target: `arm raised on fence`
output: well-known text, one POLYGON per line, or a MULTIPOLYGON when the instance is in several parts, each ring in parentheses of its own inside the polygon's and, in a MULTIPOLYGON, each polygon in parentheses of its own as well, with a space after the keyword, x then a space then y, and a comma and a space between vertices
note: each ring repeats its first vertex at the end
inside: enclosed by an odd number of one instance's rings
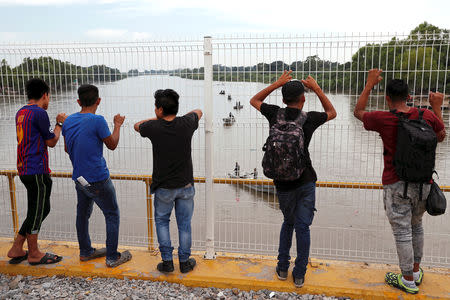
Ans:
POLYGON ((253 107, 260 111, 261 105, 267 96, 271 94, 273 91, 282 86, 288 82, 292 79, 291 72, 292 74, 292 70, 288 71, 284 71, 282 75, 279 78, 279 79, 261 91, 251 98, 250 103, 253 107))
POLYGON ((140 125, 146 122, 154 120, 158 120, 157 119, 156 117, 152 118, 151 118, 140 121, 134 124, 134 129, 136 132, 140 132, 140 125))
POLYGON ((110 136, 103 139, 103 141, 107 148, 111 150, 115 150, 119 142, 120 136, 120 128, 124 122, 125 116, 120 116, 122 115, 118 114, 114 116, 114 128, 113 132, 110 136))
POLYGON ((322 106, 324 109, 325 113, 327 113, 327 121, 329 121, 335 118, 336 118, 337 114, 335 109, 331 102, 325 94, 312 76, 308 76, 306 80, 304 80, 300 81, 304 84, 304 86, 312 90, 318 97, 321 102, 322 106))
MULTIPOLYGON (((441 107, 443 103, 444 99, 444 94, 437 92, 430 92, 429 95, 429 102, 431 106, 434 113, 442 123, 444 123, 442 115, 442 109, 441 107)), ((443 129, 437 133, 437 136, 438 142, 442 142, 445 138, 446 134, 445 128, 443 129)))
POLYGON ((363 121, 363 117, 366 112, 365 110, 366 108, 370 93, 374 86, 378 84, 383 78, 381 77, 382 69, 371 69, 369 71, 366 85, 357 102, 354 111, 354 116, 361 121, 363 121))
POLYGON ((194 109, 196 110, 193 110, 187 113, 186 115, 190 114, 191 113, 196 113, 198 117, 199 121, 203 115, 203 114, 202 110, 198 109, 194 109))

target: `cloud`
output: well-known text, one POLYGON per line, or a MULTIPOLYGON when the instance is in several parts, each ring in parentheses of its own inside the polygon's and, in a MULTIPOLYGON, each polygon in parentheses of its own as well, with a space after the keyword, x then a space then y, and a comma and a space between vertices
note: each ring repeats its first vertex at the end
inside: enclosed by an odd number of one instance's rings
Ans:
POLYGON ((131 32, 127 30, 121 29, 113 29, 99 28, 97 29, 91 29, 86 32, 86 36, 92 39, 101 40, 105 41, 106 40, 143 40, 148 39, 152 36, 146 32, 131 32))
MULTIPOLYGON (((446 11, 450 11, 450 4, 444 0, 431 0, 425 4, 422 0, 410 0, 406 3, 403 1, 379 0, 373 6, 361 5, 361 0, 345 0, 341 1, 319 0, 312 2, 307 2, 295 0, 286 0, 278 3, 271 0, 227 0, 226 2, 210 0, 132 0, 125 2, 121 2, 107 8, 107 12, 114 14, 121 17, 152 16, 166 15, 172 17, 180 15, 196 18, 196 22, 202 22, 203 17, 214 17, 223 24, 241 24, 241 30, 246 32, 248 28, 255 30, 293 32, 324 32, 328 31, 353 32, 376 32, 397 30, 398 32, 409 31, 418 24, 426 20, 441 27, 450 28, 450 23, 446 11)), ((209 31, 207 27, 215 24, 205 24, 205 31, 209 31)))
POLYGON ((8 41, 15 40, 17 39, 19 34, 15 32, 0 32, 0 41, 8 41))
POLYGON ((53 6, 70 5, 75 4, 73 5, 86 4, 101 4, 124 3, 133 1, 135 0, 0 0, 0 6, 53 6))

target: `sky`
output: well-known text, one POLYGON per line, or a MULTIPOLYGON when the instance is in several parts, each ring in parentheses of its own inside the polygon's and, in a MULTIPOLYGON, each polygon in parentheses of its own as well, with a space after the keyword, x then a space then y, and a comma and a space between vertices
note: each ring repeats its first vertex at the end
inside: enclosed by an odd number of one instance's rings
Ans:
POLYGON ((289 34, 330 33, 387 32, 407 33, 419 24, 426 21, 441 28, 450 29, 450 1, 444 0, 416 1, 377 0, 373 1, 354 0, 331 1, 319 0, 311 1, 225 0, 219 1, 209 0, 0 0, 0 42, 87 41, 119 41, 154 40, 180 38, 200 38, 206 35, 217 36, 236 34, 248 35, 277 34, 285 33, 289 34))

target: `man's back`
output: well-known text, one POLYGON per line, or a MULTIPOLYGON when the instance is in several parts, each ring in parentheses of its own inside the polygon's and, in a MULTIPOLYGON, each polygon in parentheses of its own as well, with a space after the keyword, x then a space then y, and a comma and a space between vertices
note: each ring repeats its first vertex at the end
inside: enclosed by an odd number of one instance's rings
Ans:
POLYGON ((197 113, 190 113, 181 117, 177 117, 171 121, 167 121, 163 119, 148 121, 140 125, 139 131, 142 137, 147 137, 151 140, 153 148, 153 170, 152 191, 155 191, 158 187, 167 188, 179 188, 193 182, 193 170, 191 152, 191 142, 193 134, 198 127, 198 123, 199 119, 197 113))
POLYGON ((109 177, 109 172, 103 154, 103 140, 111 135, 109 128, 103 116, 97 115, 90 113, 75 113, 67 118, 63 126, 63 132, 67 149, 74 168, 72 177, 75 181, 79 176, 83 176, 88 182, 96 182, 104 180, 109 177))
POLYGON ((50 129, 50 124, 48 116, 45 110, 35 104, 33 105, 26 105, 19 110, 16 115, 16 125, 18 146, 17 151, 17 164, 19 175, 47 174, 51 172, 48 166, 48 156, 47 147, 45 141, 53 138, 55 135, 50 129))

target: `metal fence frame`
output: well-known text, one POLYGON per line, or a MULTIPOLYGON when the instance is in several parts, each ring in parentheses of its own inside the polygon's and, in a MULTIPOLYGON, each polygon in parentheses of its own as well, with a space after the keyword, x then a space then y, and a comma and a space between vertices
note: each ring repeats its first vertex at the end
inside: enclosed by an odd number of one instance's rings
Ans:
MULTIPOLYGON (((226 37, 214 39, 206 37, 202 41, 175 41, 122 44, 110 49, 106 46, 79 44, 72 48, 67 47, 63 44, 61 49, 56 49, 54 44, 46 44, 41 51, 36 50, 32 44, 14 45, 4 51, 17 52, 25 55, 38 54, 59 54, 69 56, 84 52, 101 57, 103 53, 117 55, 124 53, 136 53, 136 59, 141 59, 137 54, 143 49, 150 49, 155 52, 168 52, 164 54, 169 57, 171 52, 180 54, 182 47, 191 47, 196 54, 202 49, 203 65, 203 90, 205 102, 204 113, 204 177, 196 177, 194 181, 205 184, 205 220, 204 225, 206 230, 205 239, 205 258, 210 259, 215 258, 217 243, 215 232, 217 221, 215 216, 216 202, 213 191, 214 184, 228 184, 239 185, 246 184, 273 185, 272 181, 266 180, 219 178, 214 173, 214 115, 213 86, 214 73, 221 73, 214 69, 213 64, 215 58, 228 52, 232 55, 251 50, 255 47, 260 47, 262 57, 271 56, 271 51, 287 51, 287 57, 296 57, 295 51, 303 47, 306 52, 311 51, 312 47, 319 47, 325 53, 327 47, 324 41, 331 40, 337 45, 336 59, 339 55, 339 45, 342 45, 344 53, 349 46, 371 44, 367 41, 376 41, 385 42, 388 35, 360 35, 326 36, 309 36, 298 37, 301 41, 293 40, 293 37, 272 37, 267 41, 265 37, 242 38, 238 37, 226 37)), ((110 178, 120 180, 136 180, 146 182, 146 191, 148 246, 149 250, 154 250, 155 242, 153 235, 152 197, 149 190, 151 182, 151 176, 147 175, 121 174, 112 174, 110 178)), ((377 183, 363 182, 343 182, 317 182, 317 187, 326 188, 369 190, 382 190, 382 185, 377 183)), ((17 212, 14 178, 18 174, 13 171, 0 171, 0 175, 7 176, 11 203, 12 227, 17 234, 19 222, 17 212)), ((317 64, 315 69, 302 70, 302 73, 311 73, 324 78, 335 76, 339 76, 338 71, 317 71, 317 64)), ((361 82, 365 82, 366 70, 354 70, 348 69, 349 75, 360 78, 361 82)), ((52 172, 53 177, 70 178, 70 173, 60 172, 52 172)), ((450 192, 450 187, 446 181, 442 187, 444 191, 450 192)), ((448 66, 447 63, 444 68, 444 83, 447 79, 448 66)), ((376 47, 368 45, 365 52, 376 51, 376 47)), ((167 58, 173 65, 177 59, 173 53, 174 58, 167 58)), ((232 66, 234 59, 228 57, 222 61, 226 64, 230 58, 232 66)), ((415 70, 414 74, 427 71, 428 70, 415 70)), ((394 74, 397 70, 385 70, 394 74)), ((421 88, 425 85, 422 76, 421 88)), ((199 75, 191 71, 190 76, 199 75)), ((244 73, 245 71, 232 71, 231 72, 244 73)), ((431 77, 427 86, 431 87, 431 77)), ((328 90, 327 92, 337 92, 337 86, 335 91, 328 90)), ((357 96, 350 92, 348 96, 357 96)), ((396 48, 392 46, 395 53, 396 48)), ((343 86, 347 85, 344 81, 343 86)), ((349 88, 351 92, 351 83, 349 88)))

